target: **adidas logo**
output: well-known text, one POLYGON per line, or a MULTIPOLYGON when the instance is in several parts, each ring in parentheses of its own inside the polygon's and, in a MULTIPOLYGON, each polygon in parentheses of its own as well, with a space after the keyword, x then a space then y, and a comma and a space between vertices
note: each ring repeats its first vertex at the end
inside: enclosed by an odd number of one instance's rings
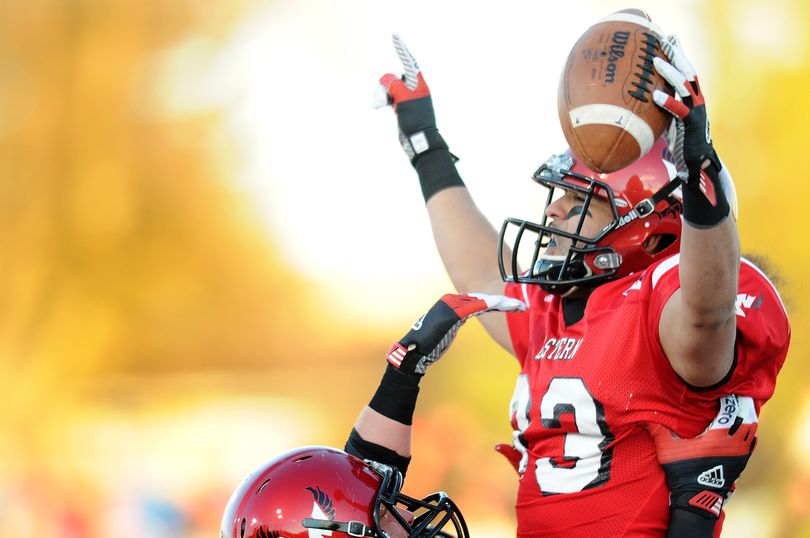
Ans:
POLYGON ((702 485, 715 488, 723 488, 725 482, 722 464, 705 471, 698 476, 697 482, 702 485))

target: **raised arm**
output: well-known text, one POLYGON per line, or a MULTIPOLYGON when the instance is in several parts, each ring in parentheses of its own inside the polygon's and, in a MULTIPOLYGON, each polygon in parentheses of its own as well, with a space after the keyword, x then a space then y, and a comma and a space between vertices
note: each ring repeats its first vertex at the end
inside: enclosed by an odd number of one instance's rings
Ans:
MULTIPOLYGON (((455 167, 455 159, 438 130, 429 89, 413 56, 399 37, 394 35, 394 47, 403 65, 404 75, 386 74, 380 80, 380 88, 376 100, 377 106, 392 105, 397 116, 400 141, 418 175, 437 247, 446 269, 457 290, 462 293, 474 290, 485 293, 501 294, 505 286, 498 269, 497 257, 498 233, 477 207, 455 167)), ((504 348, 513 352, 504 315, 490 315, 480 320, 490 335, 504 348)))
POLYGON ((674 88, 680 101, 658 90, 654 95, 655 102, 676 117, 678 132, 675 142, 675 152, 683 180, 683 225, 679 263, 680 289, 669 299, 661 315, 659 331, 662 347, 674 369, 686 382, 696 386, 710 386, 723 380, 733 366, 736 331, 735 303, 737 292, 740 257, 736 223, 734 186, 712 145, 704 99, 694 70, 674 35, 661 44, 671 63, 655 58, 655 67, 674 88))
POLYGON ((419 391, 419 384, 427 369, 445 353, 462 324, 471 317, 489 312, 522 310, 526 307, 518 300, 498 295, 473 294, 465 295, 447 294, 434 304, 428 312, 417 320, 408 333, 391 347, 387 355, 388 364, 379 386, 370 402, 361 412, 346 444, 346 451, 364 459, 370 459, 394 466, 404 475, 410 462, 411 448, 412 419, 419 391))
MULTIPOLYGON (((464 186, 447 189, 437 193, 427 202, 427 208, 431 223, 436 244, 446 269, 457 289, 461 292, 480 289, 488 293, 502 293, 504 284, 497 266, 497 258, 498 234, 494 227, 481 213, 468 190, 464 186)), ((511 259, 511 251, 506 251, 507 259, 511 259)))

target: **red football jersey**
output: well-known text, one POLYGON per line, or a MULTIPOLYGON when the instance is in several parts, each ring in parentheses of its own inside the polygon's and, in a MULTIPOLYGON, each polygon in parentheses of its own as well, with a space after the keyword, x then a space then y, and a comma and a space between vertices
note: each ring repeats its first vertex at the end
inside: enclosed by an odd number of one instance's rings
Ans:
POLYGON ((561 298, 544 292, 539 286, 507 284, 506 295, 526 301, 528 311, 506 314, 514 350, 522 366, 511 404, 514 444, 523 455, 516 507, 519 537, 558 536, 563 537, 664 536, 668 522, 668 491, 662 469, 657 461, 653 442, 643 425, 648 422, 661 423, 683 437, 692 437, 704 431, 718 411, 718 397, 730 393, 753 397, 758 408, 773 395, 777 374, 784 361, 790 336, 787 314, 776 290, 763 273, 746 259, 741 262, 738 291, 736 360, 730 376, 718 386, 700 390, 691 388, 673 371, 659 343, 658 326, 664 304, 679 287, 678 255, 650 266, 646 271, 601 285, 589 296, 583 318, 567 328, 564 323, 561 298))

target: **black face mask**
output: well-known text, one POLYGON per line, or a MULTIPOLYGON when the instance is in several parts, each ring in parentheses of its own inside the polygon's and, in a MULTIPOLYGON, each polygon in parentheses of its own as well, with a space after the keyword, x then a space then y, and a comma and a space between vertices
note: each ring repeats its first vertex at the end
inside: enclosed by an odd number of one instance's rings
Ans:
POLYGON ((428 538, 441 537, 470 538, 466 523, 457 505, 443 492, 437 492, 420 499, 408 496, 400 492, 403 481, 402 474, 396 468, 366 459, 367 464, 382 477, 382 481, 373 508, 374 529, 356 521, 344 522, 307 518, 303 519, 303 527, 308 528, 341 532, 354 536, 364 536, 372 538, 384 538, 388 535, 381 530, 380 515, 381 507, 385 507, 387 511, 408 534, 409 538, 428 538), (415 517, 413 523, 408 523, 396 508, 398 504, 413 513, 415 517), (451 523, 455 534, 450 534, 442 529, 451 523))
POLYGON ((574 160, 569 154, 553 156, 537 169, 532 179, 549 190, 545 208, 553 202, 557 189, 567 192, 576 192, 583 202, 570 210, 567 219, 577 219, 572 233, 555 228, 544 211, 540 224, 508 217, 504 222, 499 237, 498 252, 503 253, 506 235, 514 235, 515 239, 509 266, 505 265, 504 257, 499 255, 499 267, 503 281, 525 284, 538 284, 545 292, 564 295, 575 287, 591 288, 617 277, 622 261, 622 255, 609 245, 605 245, 610 234, 636 220, 651 215, 658 203, 667 200, 669 209, 680 204, 669 196, 682 184, 677 180, 669 181, 656 192, 636 205, 623 216, 619 215, 617 202, 610 184, 572 171, 574 160), (610 222, 593 236, 582 235, 585 219, 590 215, 589 208, 595 197, 607 201, 612 215, 610 222), (566 255, 550 256, 545 252, 553 240, 552 236, 568 238, 571 243, 566 255), (527 251, 531 254, 527 272, 520 272, 517 259, 524 258, 527 251))
POLYGON ((608 185, 569 171, 574 159, 567 155, 552 157, 535 172, 533 179, 548 189, 546 208, 553 202, 556 189, 576 192, 584 198, 581 205, 574 206, 567 215, 566 219, 579 218, 574 232, 566 232, 552 225, 544 211, 540 224, 519 219, 507 218, 502 227, 499 239, 499 252, 503 251, 506 236, 516 227, 516 238, 509 272, 504 265, 503 258, 499 259, 500 274, 505 281, 540 285, 545 292, 565 295, 573 286, 593 286, 611 278, 617 272, 621 257, 610 248, 596 245, 615 227, 619 217, 613 201, 612 191, 608 185), (586 218, 590 216, 589 207, 595 195, 607 199, 611 202, 613 218, 610 224, 593 237, 582 236, 581 231, 586 218), (606 267, 607 271, 594 274, 584 261, 585 255, 601 252, 606 263, 612 261, 615 267, 606 267), (569 238, 571 244, 566 255, 548 256, 544 252, 554 241, 552 236, 569 238), (528 272, 520 273, 517 263, 518 259, 529 246, 533 248, 528 272), (566 181, 566 177, 576 178, 577 183, 566 181))

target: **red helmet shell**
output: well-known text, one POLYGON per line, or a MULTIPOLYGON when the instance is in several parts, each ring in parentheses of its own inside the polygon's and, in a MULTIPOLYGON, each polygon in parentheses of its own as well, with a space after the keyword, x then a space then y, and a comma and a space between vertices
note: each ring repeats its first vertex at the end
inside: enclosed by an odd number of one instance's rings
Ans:
MULTIPOLYGON (((611 247, 622 256, 622 263, 614 278, 618 278, 643 269, 660 259, 679 251, 681 230, 680 207, 674 208, 665 201, 660 201, 655 208, 655 212, 643 218, 635 219, 606 235, 598 244, 611 247), (648 240, 660 235, 667 246, 659 250, 652 249, 652 254, 646 247, 648 240)), ((676 177, 677 172, 672 154, 669 150, 665 139, 661 136, 648 153, 627 167, 611 173, 600 174, 575 161, 571 171, 607 184, 611 188, 615 207, 620 217, 628 216, 637 204, 649 198, 676 177)), ((588 187, 582 181, 573 176, 567 176, 565 181, 588 187)), ((603 198, 609 198, 603 189, 597 189, 596 194, 603 198)), ((679 188, 671 195, 680 200, 679 188)))
MULTIPOLYGON (((574 164, 571 171, 606 183, 611 187, 620 215, 626 214, 636 205, 643 200, 651 196, 675 177, 677 172, 672 154, 669 150, 665 139, 660 137, 649 152, 629 166, 611 173, 599 173, 594 171, 577 161, 570 149, 565 152, 574 158, 574 164)), ((577 179, 569 176, 568 181, 580 183, 577 179)))
MULTIPOLYGON (((382 480, 365 462, 334 448, 314 446, 296 449, 275 458, 261 466, 248 476, 233 493, 223 516, 220 538, 267 538, 281 536, 292 538, 309 538, 310 533, 303 525, 304 518, 311 518, 342 521, 358 521, 368 526, 373 526, 373 505, 382 480)), ((332 536, 340 536, 344 533, 332 532, 332 536)))

